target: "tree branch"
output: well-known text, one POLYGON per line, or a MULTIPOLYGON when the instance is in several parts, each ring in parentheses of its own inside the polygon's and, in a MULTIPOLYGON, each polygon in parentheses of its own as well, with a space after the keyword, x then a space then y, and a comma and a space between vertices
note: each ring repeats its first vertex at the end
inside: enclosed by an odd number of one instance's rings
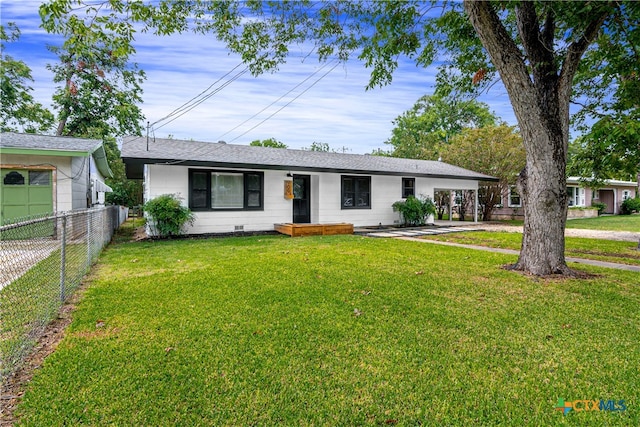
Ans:
MULTIPOLYGON (((531 104, 528 96, 534 88, 521 52, 500 20, 490 2, 484 1, 465 0, 463 4, 464 9, 489 56, 492 62, 498 71, 514 106, 519 105, 523 106, 531 104)), ((517 116, 524 111, 514 111, 517 116)), ((524 116, 519 118, 524 119, 524 116)))
POLYGON ((545 31, 541 36, 540 25, 536 12, 534 3, 530 2, 522 2, 516 9, 518 31, 526 54, 529 59, 535 81, 539 82, 545 80, 550 75, 556 75, 557 71, 554 62, 553 51, 550 51, 548 47, 549 27, 551 30, 551 40, 553 40, 553 25, 549 23, 550 16, 547 13, 545 31))
POLYGON ((567 51, 560 75, 560 90, 564 91, 564 95, 569 96, 571 92, 573 79, 578 68, 579 63, 584 53, 590 44, 594 41, 606 18, 611 12, 605 9, 600 12, 586 27, 581 37, 570 45, 567 51))

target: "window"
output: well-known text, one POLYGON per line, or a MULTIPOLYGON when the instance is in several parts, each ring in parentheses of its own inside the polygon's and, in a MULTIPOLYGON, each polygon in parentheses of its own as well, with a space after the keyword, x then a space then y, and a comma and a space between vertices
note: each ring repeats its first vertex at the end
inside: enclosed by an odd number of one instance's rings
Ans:
POLYGON ((341 193, 342 199, 342 209, 371 209, 371 204, 370 196, 371 192, 371 177, 346 176, 342 176, 342 189, 341 193))
POLYGON ((508 204, 509 207, 520 207, 521 205, 521 198, 515 186, 511 186, 510 188, 508 204))
POLYGON ((568 206, 585 206, 585 189, 577 187, 567 187, 568 201, 568 206))
POLYGON ((3 181, 4 185, 23 185, 25 184, 25 180, 23 175, 18 172, 14 171, 13 171, 11 172, 10 172, 5 176, 3 181))
POLYGON ((189 170, 189 207, 194 211, 211 210, 263 210, 263 173, 253 172, 240 172, 197 170, 189 170))
POLYGON ((402 198, 406 198, 410 196, 415 196, 415 178, 402 178, 402 198))
POLYGON ((211 173, 211 209, 227 209, 231 208, 242 209, 244 206, 244 174, 220 173, 211 173))
POLYGON ((50 173, 47 171, 29 171, 29 184, 32 185, 42 186, 46 186, 50 185, 50 173))
POLYGON ((622 200, 624 201, 630 198, 630 190, 624 190, 622 193, 622 200))

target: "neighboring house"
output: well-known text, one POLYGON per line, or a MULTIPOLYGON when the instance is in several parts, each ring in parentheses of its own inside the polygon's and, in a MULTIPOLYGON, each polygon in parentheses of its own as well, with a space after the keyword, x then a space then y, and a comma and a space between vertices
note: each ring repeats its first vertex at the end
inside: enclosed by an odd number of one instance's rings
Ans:
POLYGON ((596 202, 604 203, 606 206, 603 213, 610 214, 619 214, 622 202, 628 198, 635 198, 637 193, 638 183, 633 181, 606 180, 601 188, 597 190, 593 190, 584 186, 581 182, 579 177, 567 177, 567 189, 569 196, 569 207, 587 207, 596 202))
MULTIPOLYGON (((620 213, 620 207, 624 200, 636 197, 638 187, 638 183, 633 181, 606 180, 603 187, 597 190, 586 187, 581 181, 581 177, 567 177, 567 191, 569 208, 591 207, 592 203, 604 203, 606 206, 603 212, 605 214, 616 214, 620 213)), ((497 207, 493 214, 494 219, 522 218, 524 214, 522 206, 522 200, 515 187, 511 186, 508 194, 503 194, 503 202, 501 206, 497 207)))
POLYGON ((0 224, 15 218, 80 209, 104 203, 104 193, 112 190, 104 182, 104 178, 111 176, 103 144, 101 140, 14 133, 1 133, 0 138, 0 167, 1 171, 0 192, 0 203, 1 207, 0 224))
POLYGON ((129 179, 144 179, 144 199, 147 201, 163 194, 177 194, 195 214, 195 224, 186 231, 190 234, 195 234, 263 231, 274 230, 274 225, 282 223, 315 224, 349 223, 355 226, 393 225, 400 221, 399 213, 393 211, 391 204, 409 195, 433 197, 436 190, 473 190, 477 195, 478 181, 496 179, 491 177, 441 162, 405 159, 367 155, 345 154, 261 147, 166 139, 148 140, 142 137, 127 137, 123 139, 122 154, 129 179))

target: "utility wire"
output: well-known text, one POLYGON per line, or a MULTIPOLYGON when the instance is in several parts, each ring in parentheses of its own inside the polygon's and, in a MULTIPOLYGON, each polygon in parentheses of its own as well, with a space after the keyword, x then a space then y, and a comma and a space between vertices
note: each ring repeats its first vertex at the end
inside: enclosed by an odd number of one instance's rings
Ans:
POLYGON ((340 63, 338 61, 332 68, 316 80, 308 87, 288 102, 276 111, 260 122, 243 133, 231 140, 230 142, 234 141, 245 135, 258 127, 281 111, 288 106, 313 87, 321 80, 334 70, 340 63))
POLYGON ((172 118, 161 125, 153 128, 155 130, 159 129, 165 126, 179 118, 185 114, 189 112, 210 98, 218 93, 226 87, 232 83, 248 71, 248 68, 245 68, 213 91, 200 99, 196 102, 190 105, 188 109, 184 109, 183 111, 176 115, 172 118))
POLYGON ((255 118, 290 94, 320 72, 325 68, 331 63, 337 61, 335 60, 325 63, 318 69, 307 77, 276 100, 272 102, 261 110, 242 122, 230 130, 219 136, 216 140, 221 140, 224 136, 232 132, 255 118))
MULTIPOLYGON (((181 112, 187 109, 191 110, 190 106, 194 103, 202 96, 218 83, 225 78, 242 65, 242 61, 232 69, 209 86, 198 94, 165 116, 154 122, 149 125, 153 126, 164 121, 181 112)), ((233 77, 236 78, 242 73, 243 74, 249 69, 246 66, 241 72, 238 73, 233 77)))

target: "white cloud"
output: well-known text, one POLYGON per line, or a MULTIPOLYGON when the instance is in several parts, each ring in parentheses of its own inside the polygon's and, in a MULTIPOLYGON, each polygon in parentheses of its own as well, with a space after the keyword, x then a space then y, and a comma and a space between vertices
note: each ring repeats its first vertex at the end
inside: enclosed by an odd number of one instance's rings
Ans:
MULTIPOLYGON (((370 72, 361 63, 354 61, 337 67, 303 94, 300 94, 333 66, 324 67, 312 57, 303 58, 304 49, 300 49, 278 72, 255 77, 246 73, 215 95, 178 119, 160 128, 156 127, 155 135, 161 137, 171 134, 176 138, 215 141, 221 138, 235 143, 246 144, 255 139, 275 138, 294 148, 309 146, 313 141, 324 142, 338 150, 345 148, 353 153, 367 153, 378 148, 388 149, 383 142, 391 135, 392 120, 411 107, 418 98, 433 91, 435 71, 418 68, 409 63, 401 63, 392 85, 366 90, 370 72), (228 132, 275 101, 314 73, 318 73, 294 91, 236 130, 228 132), (239 136, 267 118, 290 101, 288 106, 245 135, 239 136)), ((229 54, 225 47, 211 36, 196 35, 190 33, 166 37, 158 37, 148 33, 137 33, 135 44, 137 54, 132 58, 147 75, 144 85, 142 112, 150 122, 155 122, 197 95, 242 62, 237 55, 229 54)), ((34 80, 34 95, 39 102, 49 106, 54 87, 52 73, 45 69, 46 63, 55 63, 56 57, 45 49, 45 43, 61 43, 59 38, 49 36, 40 29, 37 11, 40 1, 2 1, 2 23, 15 20, 23 34, 19 42, 8 46, 7 52, 24 61, 32 68, 34 80)), ((502 89, 494 89, 483 100, 508 123, 515 124, 508 98, 502 89)), ((242 65, 219 83, 216 88, 242 69, 242 65)))

